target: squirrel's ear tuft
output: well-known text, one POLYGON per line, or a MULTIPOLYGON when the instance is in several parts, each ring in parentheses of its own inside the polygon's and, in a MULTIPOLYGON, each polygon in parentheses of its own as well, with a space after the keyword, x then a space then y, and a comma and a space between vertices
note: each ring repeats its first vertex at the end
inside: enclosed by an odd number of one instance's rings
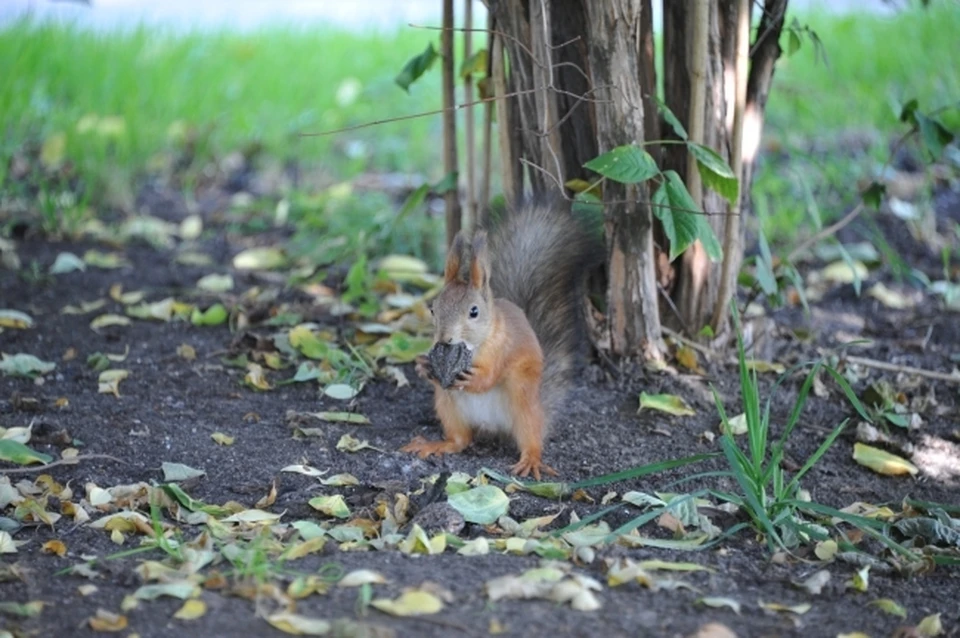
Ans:
POLYGON ((447 255, 444 272, 444 278, 447 283, 457 280, 460 273, 461 262, 466 245, 466 241, 462 232, 458 232, 455 237, 447 255))
POLYGON ((487 244, 487 235, 485 231, 477 231, 474 235, 472 242, 472 251, 470 267, 469 280, 470 286, 476 289, 485 290, 489 284, 489 258, 487 244))

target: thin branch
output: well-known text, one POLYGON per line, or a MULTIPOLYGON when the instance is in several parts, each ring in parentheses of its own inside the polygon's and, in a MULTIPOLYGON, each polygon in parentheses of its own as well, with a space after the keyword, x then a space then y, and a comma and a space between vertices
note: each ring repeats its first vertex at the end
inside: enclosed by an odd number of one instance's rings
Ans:
MULTIPOLYGON (((444 106, 443 125, 443 151, 445 176, 456 175, 458 171, 457 144, 455 77, 453 35, 452 29, 454 19, 453 0, 443 0, 443 29, 441 41, 443 102, 444 106)), ((446 225, 447 246, 451 247, 456 234, 460 231, 462 222, 459 195, 459 190, 456 185, 445 193, 446 225)))
POLYGON ((945 373, 918 368, 906 365, 900 365, 868 358, 853 356, 847 356, 842 358, 850 363, 863 366, 891 372, 909 374, 936 380, 960 384, 960 374, 950 373, 945 373))

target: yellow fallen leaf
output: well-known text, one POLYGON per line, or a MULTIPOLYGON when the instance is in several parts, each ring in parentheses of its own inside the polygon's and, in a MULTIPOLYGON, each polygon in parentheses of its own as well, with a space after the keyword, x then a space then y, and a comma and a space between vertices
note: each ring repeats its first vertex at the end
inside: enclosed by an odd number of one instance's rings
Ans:
POLYGON ((129 376, 129 371, 124 369, 111 369, 103 371, 99 376, 98 383, 98 393, 107 394, 112 394, 118 398, 120 397, 119 390, 119 383, 129 376))
POLYGON ((263 367, 255 363, 249 363, 247 367, 247 373, 244 379, 249 386, 255 389, 265 391, 273 389, 264 373, 263 367))
POLYGON ((286 560, 294 560, 316 552, 322 550, 325 545, 327 540, 325 536, 319 536, 304 541, 294 545, 284 552, 283 557, 286 560))
POLYGON ((940 618, 941 614, 939 613, 924 617, 916 628, 919 635, 925 638, 937 636, 941 635, 943 632, 943 627, 940 618))
POLYGON ((669 394, 649 394, 641 391, 638 412, 646 408, 658 410, 676 416, 693 416, 695 412, 681 397, 669 394))
POLYGON ((92 630, 103 632, 116 632, 123 631, 128 626, 128 620, 126 616, 113 613, 103 609, 98 609, 96 615, 87 621, 92 630))
POLYGON ((822 561, 831 561, 838 552, 838 545, 836 541, 832 540, 826 540, 817 543, 814 550, 815 555, 822 561))
POLYGON ((905 459, 880 449, 858 442, 854 446, 853 459, 858 463, 881 474, 893 476, 907 474, 915 475, 920 471, 917 467, 905 459))
POLYGON ((383 584, 387 582, 386 578, 378 572, 367 569, 358 569, 347 574, 338 582, 338 586, 342 588, 347 587, 358 587, 367 584, 383 584))
POLYGON ((804 603, 796 605, 786 605, 778 603, 766 603, 762 601, 758 601, 758 605, 763 608, 772 611, 787 612, 799 615, 807 613, 812 607, 812 605, 808 603, 804 603))
POLYGON ((129 326, 132 322, 130 318, 123 316, 109 313, 107 314, 99 315, 90 322, 90 328, 96 331, 109 326, 129 326))
POLYGON ((184 343, 179 346, 176 351, 177 355, 182 358, 188 361, 192 361, 196 359, 197 356, 196 351, 193 346, 184 343))
POLYGON ((54 554, 60 557, 65 556, 67 549, 66 545, 60 540, 51 540, 43 543, 41 550, 45 553, 54 554))
POLYGON ((193 620, 201 617, 206 613, 207 609, 206 603, 202 600, 198 599, 191 599, 186 601, 178 611, 174 613, 173 617, 182 620, 193 620))
POLYGON ((350 516, 350 511, 342 495, 330 495, 314 497, 308 501, 308 504, 315 509, 329 516, 340 518, 346 518, 350 516))
POLYGON ((331 622, 321 619, 310 618, 289 612, 278 612, 266 617, 267 622, 275 628, 285 633, 293 635, 313 635, 317 636, 326 635, 331 631, 331 622))
POLYGON ((84 584, 77 587, 78 592, 83 596, 90 596, 98 591, 98 586, 91 584, 84 584))
POLYGON ((228 446, 233 444, 236 438, 225 434, 221 432, 216 432, 211 435, 211 437, 214 441, 220 445, 228 446))
POLYGON ((406 591, 395 599, 376 599, 371 602, 372 606, 386 613, 397 616, 411 616, 428 615, 438 613, 443 607, 442 601, 435 595, 429 592, 420 590, 406 591))

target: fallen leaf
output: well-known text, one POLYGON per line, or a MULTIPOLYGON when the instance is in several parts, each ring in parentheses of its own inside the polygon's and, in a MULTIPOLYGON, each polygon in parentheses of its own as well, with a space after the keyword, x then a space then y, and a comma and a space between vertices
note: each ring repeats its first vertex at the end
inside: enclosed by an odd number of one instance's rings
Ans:
POLYGON ((493 485, 485 485, 453 494, 448 497, 448 503, 462 515, 465 521, 483 525, 488 525, 493 523, 508 512, 510 500, 503 490, 493 485))
POLYGON ((377 450, 366 441, 358 439, 348 434, 344 434, 337 442, 336 447, 338 450, 348 452, 357 452, 366 449, 372 449, 377 450))
POLYGON ((0 554, 13 554, 18 552, 18 543, 14 541, 10 533, 0 529, 0 554))
POLYGON ((338 487, 359 485, 359 482, 357 478, 351 474, 347 473, 336 474, 325 479, 320 479, 320 483, 327 486, 334 486, 338 487))
POLYGON ((781 612, 787 612, 800 615, 807 613, 812 607, 812 605, 808 603, 804 603, 796 605, 786 605, 778 603, 766 603, 762 601, 758 601, 758 605, 762 608, 772 611, 781 612))
POLYGON ((182 481, 206 475, 206 471, 193 468, 184 464, 179 463, 163 462, 161 468, 164 475, 164 481, 169 482, 177 482, 182 481))
POLYGON ((679 396, 668 394, 649 394, 641 391, 638 412, 646 408, 657 410, 676 416, 690 416, 695 414, 695 411, 679 396))
POLYGON ((221 303, 215 303, 204 311, 202 311, 198 308, 193 308, 190 318, 192 324, 198 326, 215 326, 223 324, 227 319, 229 314, 225 306, 221 303))
POLYGON ((201 235, 203 228, 203 221, 201 215, 193 214, 184 218, 181 222, 179 228, 179 234, 182 239, 190 241, 197 239, 201 235))
POLYGON ((182 344, 178 346, 176 352, 178 356, 188 361, 196 360, 197 356, 196 351, 192 345, 186 344, 182 344))
POLYGON ((233 289, 234 285, 233 277, 229 273, 221 274, 211 273, 203 277, 197 281, 196 286, 198 289, 210 292, 219 293, 227 292, 233 289))
POLYGON ((234 267, 239 270, 269 270, 281 268, 285 265, 287 260, 280 248, 268 246, 266 247, 256 247, 245 250, 239 253, 234 257, 232 262, 234 267))
POLYGON ((369 424, 370 422, 368 418, 362 414, 349 412, 315 412, 307 414, 321 420, 329 422, 343 422, 353 424, 369 424))
POLYGON ((898 291, 889 288, 881 282, 878 282, 867 291, 867 295, 876 298, 882 305, 892 309, 904 309, 911 308, 915 305, 913 300, 906 295, 898 291))
POLYGON ((107 253, 92 249, 85 252, 83 256, 83 260, 87 265, 103 269, 116 269, 130 265, 124 256, 115 252, 107 253))
POLYGON ((378 572, 366 569, 361 569, 348 572, 338 583, 338 587, 358 587, 365 584, 384 584, 388 582, 384 576, 378 572))
POLYGON ((831 575, 829 571, 825 570, 819 570, 801 582, 794 584, 798 587, 805 590, 813 595, 819 595, 822 591, 824 586, 829 582, 831 575))
POLYGON ((103 632, 116 632, 123 631, 128 626, 128 621, 126 616, 113 613, 102 609, 98 609, 95 616, 87 621, 92 630, 103 632))
POLYGON ((746 363, 747 368, 758 373, 773 373, 782 374, 786 369, 783 364, 760 360, 748 359, 746 363))
POLYGON ((893 476, 907 474, 915 475, 920 471, 917 467, 905 459, 875 447, 858 442, 854 446, 853 459, 858 463, 880 474, 893 476))
POLYGON ((943 632, 942 623, 940 619, 941 614, 937 613, 923 618, 916 628, 919 635, 925 638, 929 637, 940 636, 943 632))
POLYGON ((350 516, 350 510, 346 504, 343 495, 331 495, 314 497, 308 501, 308 504, 315 509, 327 515, 342 519, 350 516))
POLYGON ((905 619, 907 618, 907 612, 905 608, 893 600, 886 598, 872 600, 869 604, 878 608, 885 613, 905 619))
POLYGON ((420 590, 406 591, 395 599, 374 599, 370 605, 383 612, 397 616, 414 616, 435 614, 442 610, 443 604, 439 597, 429 592, 420 590))
POLYGON ((114 326, 128 326, 132 323, 130 318, 125 316, 107 313, 107 314, 100 315, 92 320, 89 325, 94 331, 98 331, 104 328, 114 326))
POLYGON ((247 363, 247 372, 244 378, 245 383, 250 387, 257 390, 266 391, 271 390, 272 387, 265 375, 263 367, 255 363, 247 363))
POLYGON ((341 384, 330 384, 323 389, 323 393, 328 397, 339 400, 348 400, 353 398, 358 394, 359 390, 352 387, 346 384, 341 384))
POLYGON ((45 464, 49 463, 53 460, 52 456, 36 451, 17 441, 12 439, 0 439, 0 460, 13 463, 18 465, 41 464, 45 464))
POLYGON ((329 621, 321 619, 311 618, 290 612, 283 611, 272 614, 266 617, 266 621, 275 628, 285 633, 293 635, 306 635, 321 636, 329 634, 332 629, 332 625, 329 621))
POLYGON ((34 327, 34 322, 31 316, 23 312, 10 309, 0 309, 0 328, 27 329, 34 327))
POLYGON ((195 596, 199 593, 199 585, 189 581, 174 581, 144 585, 138 588, 133 594, 137 599, 144 600, 153 600, 163 597, 169 597, 186 600, 195 596))
POLYGON ((696 600, 696 602, 705 606, 715 608, 728 608, 738 615, 741 613, 741 603, 735 599, 723 597, 704 597, 696 600))
POLYGON ((129 376, 129 371, 124 369, 111 369, 103 371, 99 376, 98 381, 98 393, 105 394, 112 394, 118 398, 120 397, 119 390, 119 383, 129 376))
POLYGON ((692 348, 686 345, 678 347, 675 356, 678 363, 685 368, 697 374, 703 374, 704 370, 700 367, 697 352, 692 348))
POLYGON ((218 445, 228 446, 233 444, 236 438, 225 434, 221 432, 216 432, 211 435, 211 437, 218 445))
POLYGON ((67 551, 66 545, 61 540, 51 540, 42 544, 41 551, 45 553, 52 554, 62 557, 66 555, 67 551))
POLYGON ((191 599, 186 601, 178 611, 174 613, 173 617, 182 620, 194 620, 203 616, 207 610, 207 605, 203 600, 197 599, 191 599))
POLYGON ((820 560, 825 561, 833 560, 838 551, 838 545, 836 541, 832 540, 825 540, 817 543, 814 550, 815 554, 820 560))
POLYGON ((44 361, 33 355, 22 353, 10 355, 3 353, 0 356, 0 371, 5 375, 19 377, 33 378, 47 373, 56 368, 56 364, 44 361))

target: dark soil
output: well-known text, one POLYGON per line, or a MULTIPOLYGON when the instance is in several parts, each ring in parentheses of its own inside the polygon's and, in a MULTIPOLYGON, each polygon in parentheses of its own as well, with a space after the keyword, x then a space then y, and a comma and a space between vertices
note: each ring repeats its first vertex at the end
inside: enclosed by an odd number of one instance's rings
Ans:
MULTIPOLYGON (((33 261, 45 272, 61 250, 80 254, 93 244, 60 243, 28 236, 16 244, 24 271, 0 270, 0 306, 30 313, 37 323, 33 329, 0 332, 0 352, 26 352, 58 364, 44 382, 0 377, 0 424, 7 427, 33 425, 32 448, 58 456, 61 448, 80 443, 81 453, 115 456, 49 469, 55 479, 81 493, 88 481, 102 487, 162 480, 161 462, 180 462, 206 471, 206 476, 183 486, 192 496, 213 504, 237 501, 252 508, 276 480, 279 494, 269 511, 284 512, 283 520, 322 519, 306 502, 319 493, 344 493, 352 510, 361 512, 382 490, 416 491, 424 478, 445 470, 476 474, 483 466, 506 473, 518 455, 511 445, 485 440, 456 456, 426 462, 395 451, 415 436, 439 437, 428 386, 406 365, 409 388, 378 380, 367 385, 351 407, 370 418, 371 426, 327 424, 325 437, 293 438, 287 411, 345 410, 345 404, 322 396, 314 383, 290 384, 259 394, 242 385, 243 372, 220 361, 240 347, 240 336, 227 329, 135 320, 131 326, 94 332, 88 325, 93 315, 61 315, 63 306, 106 296, 111 285, 148 292, 147 300, 190 296, 197 278, 211 270, 225 272, 242 239, 220 228, 205 246, 218 264, 214 270, 177 265, 169 253, 136 243, 122 248, 132 266, 119 270, 90 269, 54 277, 24 276, 33 261), (127 347, 130 376, 120 384, 120 398, 97 392, 97 373, 85 364, 93 352, 120 353, 127 347), (359 477, 360 487, 320 488, 315 479, 278 470, 295 462, 359 477), (336 450, 337 440, 348 431, 379 449, 347 454, 336 450), (192 363, 176 356, 180 344, 193 345, 198 356, 192 363), (215 431, 236 437, 233 446, 219 446, 210 439, 215 431), (26 396, 40 401, 39 411, 27 408, 26 396), (53 406, 60 396, 70 400, 66 408, 53 406), (77 356, 62 360, 71 347, 77 356)), ((331 562, 347 570, 366 567, 381 571, 391 583, 374 587, 376 597, 391 597, 430 580, 451 591, 454 599, 440 613, 425 619, 398 619, 370 609, 365 620, 407 636, 485 635, 496 620, 510 636, 686 636, 709 621, 722 622, 742 636, 830 636, 857 631, 881 637, 938 612, 948 636, 960 636, 960 571, 944 566, 913 577, 872 572, 866 594, 843 589, 856 568, 843 563, 826 564, 833 578, 818 597, 791 585, 824 566, 813 560, 773 562, 761 538, 744 532, 704 552, 603 548, 593 563, 574 567, 604 583, 599 611, 581 612, 540 600, 489 602, 482 587, 488 579, 534 567, 540 559, 506 555, 409 557, 393 551, 343 552, 330 542, 322 555, 303 559, 297 567, 305 572, 331 562), (698 590, 652 591, 635 584, 607 588, 602 559, 617 556, 698 562, 715 570, 682 576, 698 590), (726 596, 742 602, 742 615, 694 604, 702 596, 726 596), (809 613, 798 615, 763 611, 757 602, 812 603, 809 613), (907 620, 885 614, 868 602, 880 598, 892 598, 909 610, 907 620)), ((614 377, 606 367, 592 366, 584 372, 546 450, 545 460, 571 482, 644 464, 720 449, 704 433, 718 430, 709 383, 723 395, 729 415, 740 413, 737 371, 731 360, 705 362, 706 376, 628 370, 614 377), (639 391, 679 393, 696 409, 696 416, 679 418, 637 409, 639 391)), ((879 476, 851 459, 856 419, 803 482, 814 500, 839 508, 860 501, 899 509, 904 497, 960 505, 960 398, 957 385, 864 368, 854 387, 860 393, 870 382, 885 378, 911 398, 928 397, 920 430, 892 432, 901 443, 911 443, 921 472, 916 478, 879 476)), ((790 365, 856 337, 870 340, 858 355, 939 372, 954 370, 960 347, 960 316, 943 311, 937 299, 927 298, 914 310, 892 311, 846 286, 827 292, 807 321, 797 307, 774 312, 764 357, 790 365), (803 341, 794 328, 812 330, 812 340, 803 341)), ((4 618, 8 630, 43 636, 93 636, 85 621, 100 608, 119 612, 121 599, 141 584, 133 568, 153 553, 98 563, 97 593, 84 597, 77 590, 87 579, 54 573, 92 555, 105 556, 122 549, 110 542, 109 533, 63 520, 53 530, 42 525, 20 529, 13 538, 27 543, 1 560, 25 568, 23 579, 0 583, 0 600, 47 602, 42 614, 30 620, 4 618), (55 537, 66 543, 69 551, 63 558, 40 552, 41 544, 55 537)), ((206 616, 189 622, 171 618, 182 602, 171 598, 142 603, 128 614, 131 632, 143 637, 283 635, 258 617, 250 601, 205 590, 206 616)), ((594 499, 554 502, 527 494, 515 494, 510 513, 517 520, 564 510, 553 527, 567 523, 572 510, 582 517, 598 510, 606 492, 688 490, 706 482, 669 486, 670 482, 694 472, 723 467, 712 462, 585 491, 594 499)), ((800 466, 840 420, 856 415, 833 384, 827 397, 811 396, 788 449, 788 461, 800 466)), ((298 613, 331 619, 356 616, 357 590, 333 588, 329 594, 298 601, 298 613)), ((888 239, 916 267, 936 273, 941 258, 916 246, 894 217, 878 217, 888 239)), ((803 378, 788 380, 772 402, 776 422, 784 423, 803 378)), ((639 510, 625 505, 608 517, 611 527, 628 521, 639 510)), ((237 291, 265 281, 249 274, 234 273, 237 291)), ((957 200, 940 201, 944 220, 960 214, 957 200)), ((306 304, 302 309, 311 321, 336 322, 306 304)), ((11 482, 35 479, 35 474, 10 474, 11 482)), ((284 301, 306 303, 293 292, 282 292, 284 301)), ((710 486, 731 488, 723 479, 711 479, 710 486)), ((765 391, 776 375, 762 375, 765 391)), ((481 533, 468 525, 464 535, 481 533)))

